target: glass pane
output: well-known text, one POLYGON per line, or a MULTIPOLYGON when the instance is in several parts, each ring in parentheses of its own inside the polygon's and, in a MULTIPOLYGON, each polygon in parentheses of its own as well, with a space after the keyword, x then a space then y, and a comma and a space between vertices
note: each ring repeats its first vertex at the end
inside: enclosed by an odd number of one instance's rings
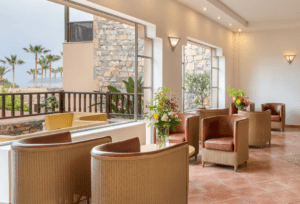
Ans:
POLYGON ((219 70, 217 69, 212 69, 212 80, 211 78, 212 82, 212 87, 218 87, 218 78, 219 70))
POLYGON ((219 61, 218 57, 212 57, 212 67, 215 68, 219 68, 219 61))
MULTIPOLYGON (((185 111, 195 109, 200 106, 210 107, 210 95, 211 63, 211 49, 200 45, 196 45, 195 43, 187 43, 188 46, 184 47, 185 64, 183 76, 185 90, 183 96, 184 99, 183 104, 185 111), (208 84, 207 88, 205 92, 207 96, 200 96, 198 92, 194 90, 199 90, 197 87, 197 83, 193 83, 196 88, 190 89, 187 85, 189 84, 188 81, 191 81, 187 78, 192 78, 196 80, 200 78, 205 76, 205 74, 208 78, 208 84)), ((199 81, 198 85, 201 83, 199 81)))
POLYGON ((151 59, 143 58, 138 58, 138 76, 139 82, 140 80, 139 86, 144 87, 151 87, 152 85, 152 71, 151 73, 152 67, 152 61, 151 59))
POLYGON ((151 39, 143 38, 138 38, 138 55, 150 57, 152 57, 152 41, 151 39))
POLYGON ((212 88, 211 103, 211 107, 214 108, 218 108, 218 88, 212 88))

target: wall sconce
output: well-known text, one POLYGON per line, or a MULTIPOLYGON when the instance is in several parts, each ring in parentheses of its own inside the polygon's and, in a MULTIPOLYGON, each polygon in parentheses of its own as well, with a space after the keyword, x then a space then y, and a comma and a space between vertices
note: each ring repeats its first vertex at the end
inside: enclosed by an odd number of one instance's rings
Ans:
POLYGON ((295 57, 295 55, 285 55, 286 60, 290 63, 288 64, 291 64, 295 57))
POLYGON ((169 39, 170 44, 172 49, 173 52, 175 48, 181 39, 182 38, 172 37, 168 37, 169 39))

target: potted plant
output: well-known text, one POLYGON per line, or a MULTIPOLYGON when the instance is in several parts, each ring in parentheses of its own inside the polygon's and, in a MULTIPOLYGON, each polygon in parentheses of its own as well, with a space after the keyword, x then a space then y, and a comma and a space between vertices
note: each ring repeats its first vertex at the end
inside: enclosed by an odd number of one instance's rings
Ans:
POLYGON ((230 86, 226 88, 226 91, 228 91, 230 96, 232 97, 232 101, 234 102, 236 107, 240 110, 245 110, 246 108, 250 103, 247 99, 249 99, 249 97, 246 97, 246 94, 244 90, 242 89, 238 89, 236 92, 235 88, 231 88, 230 86))
POLYGON ((169 146, 169 127, 170 129, 171 127, 174 132, 176 131, 176 127, 180 124, 180 120, 178 117, 177 113, 179 112, 177 109, 177 99, 174 94, 169 97, 168 96, 172 91, 170 88, 162 87, 158 89, 157 93, 155 93, 155 97, 146 105, 146 108, 149 108, 149 112, 145 112, 145 117, 151 120, 149 127, 153 125, 156 129, 156 142, 158 149, 169 146))
POLYGON ((210 84, 210 76, 208 73, 204 72, 202 73, 197 74, 193 73, 192 74, 186 73, 185 76, 185 84, 187 92, 191 94, 194 94, 196 98, 195 100, 195 104, 198 105, 198 108, 203 109, 205 109, 204 102, 205 99, 209 96, 210 84), (200 106, 201 104, 201 108, 200 106))
MULTIPOLYGON (((42 107, 40 108, 46 108, 47 110, 52 112, 53 113, 54 113, 56 108, 58 108, 58 102, 55 96, 50 96, 52 97, 49 97, 45 100, 43 104, 39 105, 42 107)), ((45 111, 46 113, 46 110, 45 111)))

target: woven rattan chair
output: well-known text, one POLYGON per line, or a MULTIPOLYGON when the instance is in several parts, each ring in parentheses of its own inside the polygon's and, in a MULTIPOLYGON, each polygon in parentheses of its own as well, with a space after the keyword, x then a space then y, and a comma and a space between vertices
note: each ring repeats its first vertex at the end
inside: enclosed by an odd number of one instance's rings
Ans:
POLYGON ((206 162, 214 163, 218 164, 234 166, 234 170, 237 171, 238 165, 245 163, 249 158, 248 138, 249 132, 249 119, 244 117, 238 116, 216 116, 218 117, 207 118, 202 120, 202 157, 202 165, 204 166, 206 162))
POLYGON ((267 111, 259 112, 255 112, 239 111, 238 115, 241 116, 249 118, 249 145, 252 146, 259 146, 262 148, 268 141, 270 146, 271 144, 271 111, 269 110, 267 111))
POLYGON ((90 153, 93 147, 102 144, 107 143, 112 141, 111 137, 107 137, 77 142, 72 142, 71 136, 69 132, 57 134, 23 139, 12 142, 12 204, 43 204, 76 203, 82 198, 90 198, 91 194, 91 158, 90 153))
POLYGON ((271 128, 274 129, 279 129, 282 131, 284 131, 286 119, 286 109, 285 104, 281 103, 267 103, 261 105, 261 111, 264 111, 271 110, 271 128))
POLYGON ((186 142, 174 145, 170 147, 155 151, 149 152, 140 152, 140 145, 138 137, 129 140, 103 145, 96 147, 92 150, 92 204, 163 204, 175 204, 173 203, 187 204, 188 200, 189 164, 189 146, 186 142))
POLYGON ((199 139, 201 142, 201 129, 202 131, 201 123, 202 119, 203 119, 211 117, 226 115, 229 115, 229 109, 227 108, 225 109, 201 109, 197 110, 197 113, 200 117, 200 130, 199 139))

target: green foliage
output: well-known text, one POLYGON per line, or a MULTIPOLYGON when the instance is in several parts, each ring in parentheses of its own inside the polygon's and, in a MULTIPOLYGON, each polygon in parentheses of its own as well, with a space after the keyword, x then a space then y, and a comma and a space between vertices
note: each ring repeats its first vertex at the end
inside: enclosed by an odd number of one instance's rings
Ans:
POLYGON ((211 87, 210 84, 210 76, 208 73, 204 72, 204 73, 195 74, 195 73, 190 74, 188 73, 185 74, 185 81, 186 89, 188 93, 195 94, 196 98, 195 103, 201 105, 199 104, 203 105, 204 100, 209 96, 209 91, 211 87))
MULTIPOLYGON (((21 101, 20 96, 16 95, 15 94, 14 100, 15 104, 14 102, 14 110, 16 111, 20 111, 21 109, 21 101)), ((5 96, 5 105, 5 110, 12 110, 12 103, 11 96, 5 96)), ((23 109, 24 107, 24 111, 29 111, 29 106, 26 104, 24 104, 23 109)), ((0 108, 2 108, 2 97, 4 97, 4 96, 1 96, 0 99, 1 99, 0 102, 0 108)), ((7 92, 4 88, 3 86, 2 91, 2 93, 7 93, 7 92)))
POLYGON ((39 54, 45 54, 51 51, 49 50, 45 50, 45 48, 44 48, 40 45, 32 46, 30 43, 29 48, 23 48, 24 51, 28 53, 32 53, 36 55, 39 54))
POLYGON ((231 88, 229 85, 226 89, 226 91, 228 91, 230 96, 233 97, 239 98, 237 97, 242 96, 244 96, 245 98, 246 94, 245 91, 242 89, 238 89, 236 92, 235 88, 231 88))
POLYGON ((58 102, 55 96, 50 96, 52 97, 48 97, 44 102, 44 103, 41 104, 41 108, 47 108, 48 111, 55 112, 55 109, 58 108, 58 102))
POLYGON ((12 70, 8 70, 8 68, 4 66, 0 66, 0 76, 2 79, 4 75, 10 71, 12 70))
MULTIPOLYGON (((13 84, 9 81, 6 79, 4 79, 4 83, 3 88, 13 88, 13 84)), ((19 85, 15 84, 14 87, 15 88, 19 88, 19 85)))

